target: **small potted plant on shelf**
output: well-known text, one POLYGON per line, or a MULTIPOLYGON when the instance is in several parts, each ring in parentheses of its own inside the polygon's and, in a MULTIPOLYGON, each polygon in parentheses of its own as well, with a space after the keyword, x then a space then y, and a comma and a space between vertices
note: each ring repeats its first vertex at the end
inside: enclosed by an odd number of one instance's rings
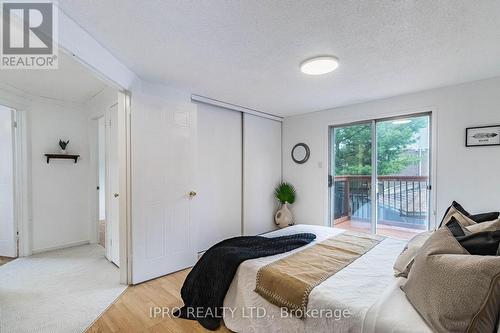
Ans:
POLYGON ((281 208, 276 212, 275 217, 275 223, 281 228, 293 225, 293 216, 291 212, 288 207, 289 204, 294 204, 296 196, 296 191, 293 185, 286 182, 282 182, 275 187, 274 193, 275 197, 281 204, 281 208))
POLYGON ((61 154, 67 154, 67 147, 70 141, 69 140, 65 141, 60 139, 59 141, 60 151, 61 154))

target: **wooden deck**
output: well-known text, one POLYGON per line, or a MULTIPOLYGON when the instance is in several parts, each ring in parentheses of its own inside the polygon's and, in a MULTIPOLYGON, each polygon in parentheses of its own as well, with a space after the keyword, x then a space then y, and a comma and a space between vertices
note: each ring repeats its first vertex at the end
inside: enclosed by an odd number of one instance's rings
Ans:
MULTIPOLYGON (((404 240, 408 240, 412 238, 419 233, 423 232, 425 230, 418 230, 400 227, 379 224, 377 227, 377 234, 388 237, 404 240)), ((361 232, 371 232, 371 228, 370 223, 352 220, 348 220, 335 225, 336 228, 340 228, 345 230, 349 230, 361 232)))

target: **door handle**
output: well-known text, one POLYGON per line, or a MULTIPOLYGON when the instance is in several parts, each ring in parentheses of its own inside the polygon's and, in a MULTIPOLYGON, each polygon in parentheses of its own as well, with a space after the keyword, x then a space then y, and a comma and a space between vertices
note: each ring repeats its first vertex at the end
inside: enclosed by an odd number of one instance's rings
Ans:
POLYGON ((114 193, 114 197, 116 198, 120 196, 119 195, 118 193, 114 193))
POLYGON ((192 198, 196 196, 198 194, 194 191, 190 191, 188 194, 190 199, 191 198, 192 198))

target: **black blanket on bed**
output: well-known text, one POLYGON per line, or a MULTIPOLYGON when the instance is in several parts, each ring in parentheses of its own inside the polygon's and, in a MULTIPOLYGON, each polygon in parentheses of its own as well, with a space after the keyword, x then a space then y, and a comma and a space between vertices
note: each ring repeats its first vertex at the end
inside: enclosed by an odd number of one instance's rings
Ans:
POLYGON ((274 255, 293 250, 311 242, 317 237, 309 232, 287 236, 269 238, 257 236, 249 236, 237 237, 225 240, 211 247, 199 260, 188 275, 181 290, 181 295, 184 302, 184 306, 175 315, 185 319, 198 320, 201 325, 207 329, 214 330, 218 328, 223 315, 223 301, 239 265, 245 260, 274 255))

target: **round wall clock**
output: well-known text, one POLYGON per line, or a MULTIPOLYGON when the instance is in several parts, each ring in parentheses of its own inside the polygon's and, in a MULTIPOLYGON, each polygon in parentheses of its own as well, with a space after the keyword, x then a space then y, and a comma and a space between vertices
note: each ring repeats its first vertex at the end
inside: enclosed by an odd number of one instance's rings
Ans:
POLYGON ((299 143, 294 146, 292 150, 291 155, 293 161, 298 164, 302 164, 306 162, 309 159, 310 155, 310 150, 308 145, 304 143, 299 143))

